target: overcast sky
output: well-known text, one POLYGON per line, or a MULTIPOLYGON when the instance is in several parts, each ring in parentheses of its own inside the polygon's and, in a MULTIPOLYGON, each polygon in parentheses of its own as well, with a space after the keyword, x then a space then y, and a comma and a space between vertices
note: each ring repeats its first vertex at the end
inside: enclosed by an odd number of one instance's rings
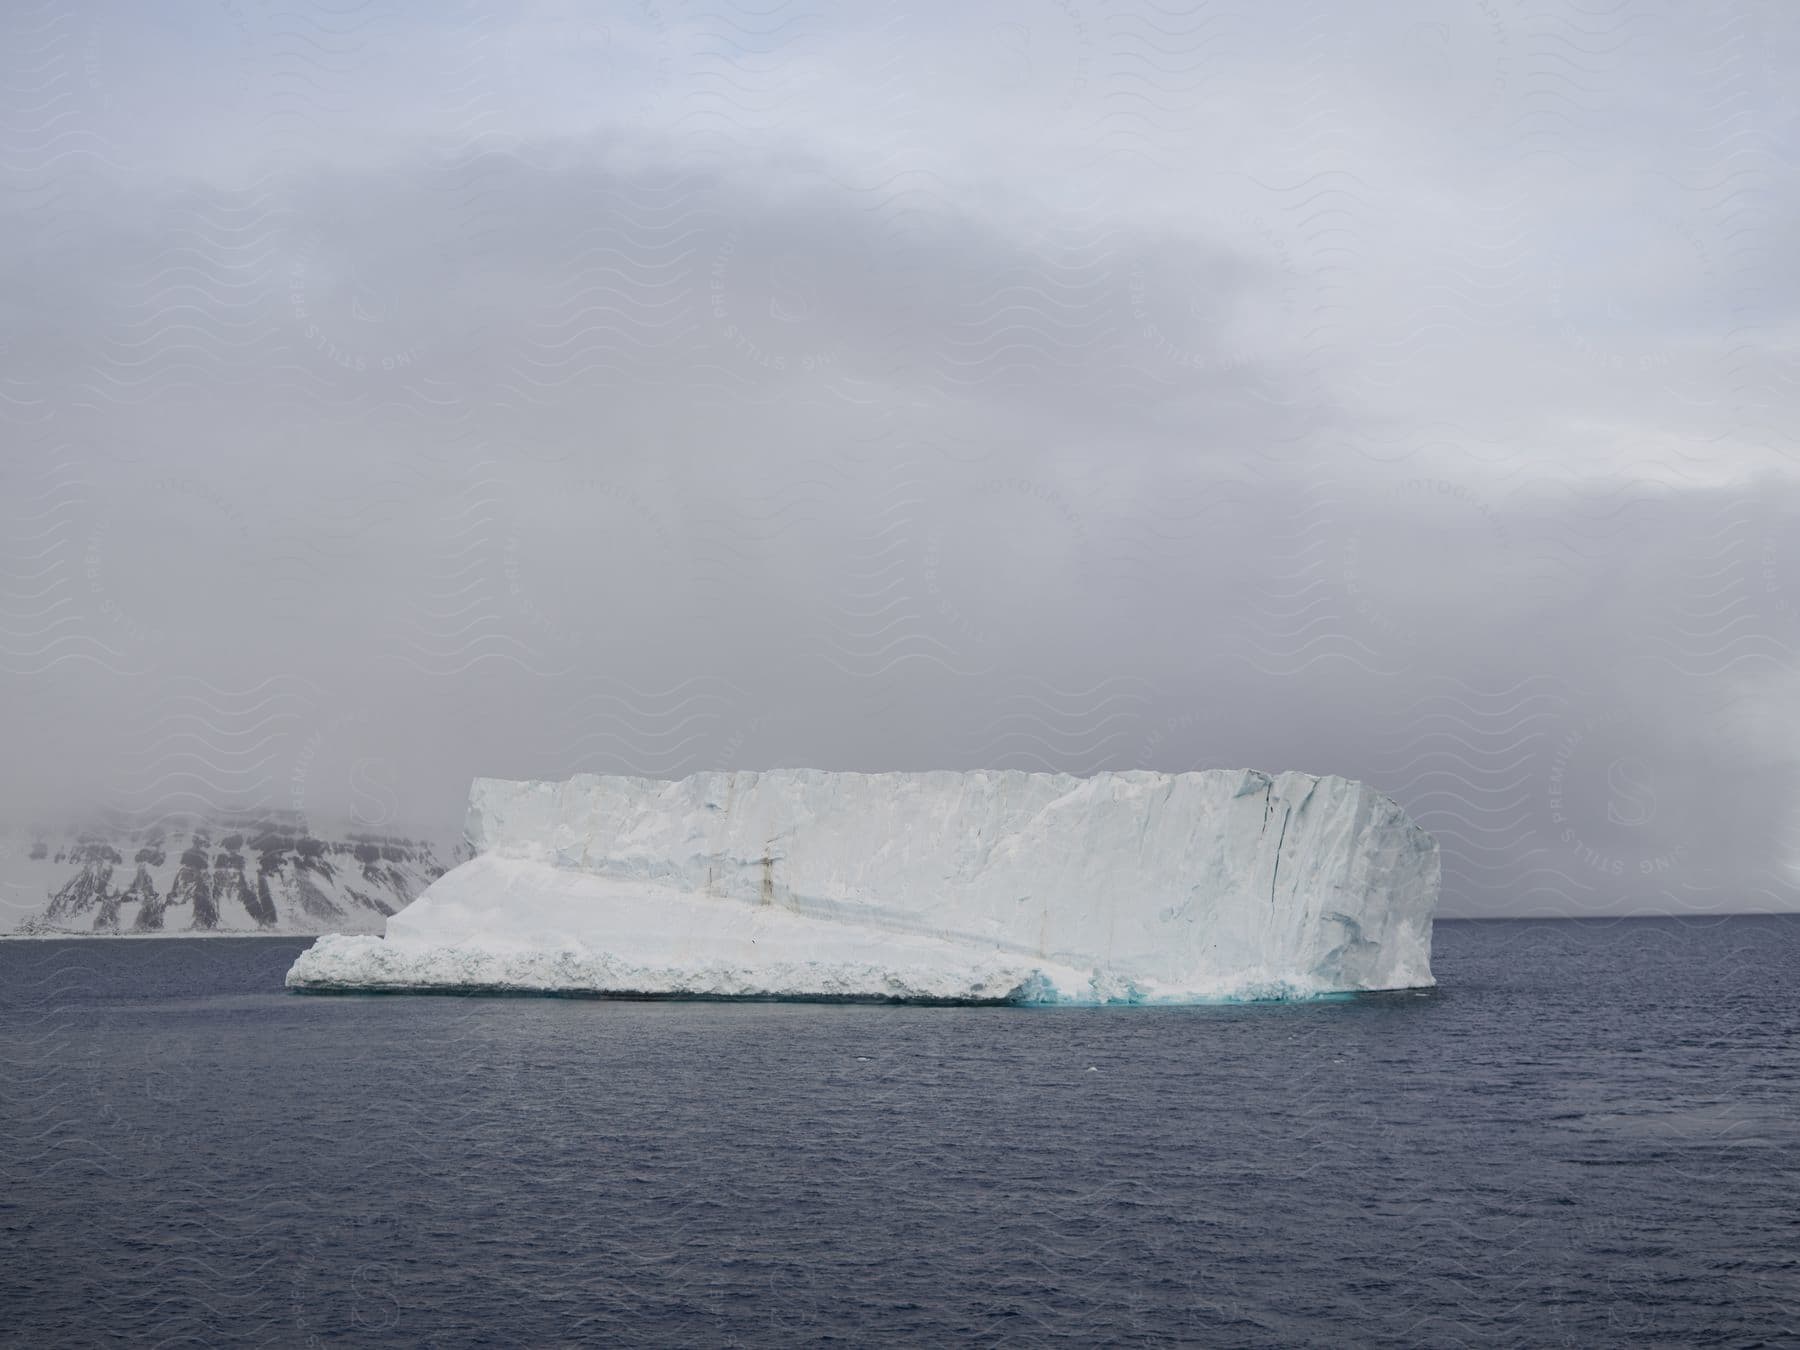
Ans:
POLYGON ((65 3, 7 6, 0 144, 0 526, 5 814, 17 826, 84 809, 270 809, 453 834, 470 777, 744 768, 1292 768, 1364 778, 1399 799, 1444 845, 1448 915, 1800 908, 1800 428, 1799 10, 1768 3, 1097 4, 541 3, 65 3))

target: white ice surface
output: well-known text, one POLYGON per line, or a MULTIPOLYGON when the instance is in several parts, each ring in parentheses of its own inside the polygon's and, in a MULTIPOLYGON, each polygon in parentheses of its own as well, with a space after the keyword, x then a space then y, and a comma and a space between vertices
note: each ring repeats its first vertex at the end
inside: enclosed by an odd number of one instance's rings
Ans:
POLYGON ((1436 843, 1385 796, 1342 778, 1238 771, 1106 773, 1087 778, 1013 771, 866 774, 782 770, 702 773, 679 781, 584 775, 559 784, 475 780, 466 835, 481 856, 449 872, 387 923, 386 938, 326 936, 296 960, 287 984, 302 989, 509 989, 551 992, 1101 1002, 1275 997, 1426 986, 1439 871, 1436 843))

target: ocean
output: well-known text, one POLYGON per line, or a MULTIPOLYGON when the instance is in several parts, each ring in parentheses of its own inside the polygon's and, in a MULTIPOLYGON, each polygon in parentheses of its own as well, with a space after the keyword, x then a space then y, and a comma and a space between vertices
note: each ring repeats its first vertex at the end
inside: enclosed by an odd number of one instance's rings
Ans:
POLYGON ((1675 920, 1439 922, 1435 990, 1301 1003, 1157 1009, 980 1008, 286 994, 280 980, 306 939, 1 942, 0 1340, 8 1344, 541 1345, 1083 1344, 1750 1345, 1800 1342, 1800 917, 1675 920))

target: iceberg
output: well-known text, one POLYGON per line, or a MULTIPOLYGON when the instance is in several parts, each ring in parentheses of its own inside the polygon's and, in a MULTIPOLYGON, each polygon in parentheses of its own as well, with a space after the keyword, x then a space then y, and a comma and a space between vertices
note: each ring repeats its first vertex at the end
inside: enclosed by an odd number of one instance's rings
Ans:
POLYGON ((1140 1003, 1282 998, 1431 986, 1430 942, 1441 869, 1436 842, 1385 795, 1341 777, 1231 770, 1065 774, 1013 771, 856 773, 787 769, 703 772, 678 780, 582 774, 561 783, 474 780, 465 834, 475 857, 446 873, 386 922, 385 937, 329 934, 298 957, 285 982, 299 991, 414 991, 1019 1003, 1140 1003))

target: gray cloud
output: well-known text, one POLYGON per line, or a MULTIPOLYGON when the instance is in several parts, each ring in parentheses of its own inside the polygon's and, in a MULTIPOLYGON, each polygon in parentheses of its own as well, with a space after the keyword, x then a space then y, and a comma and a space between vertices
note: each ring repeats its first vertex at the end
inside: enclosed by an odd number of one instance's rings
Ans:
POLYGON ((1792 105, 1766 53, 1792 48, 1791 22, 1749 7, 1651 17, 1392 5, 1350 19, 1257 6, 1207 25, 1167 13, 1005 5, 892 15, 548 6, 453 26, 433 12, 227 9, 148 35, 136 11, 66 8, 13 63, 4 166, 6 592, 0 598, 8 814, 258 806, 453 829, 469 776, 770 766, 1293 767, 1365 778, 1396 794, 1445 843, 1448 913, 1793 908, 1800 848, 1792 690, 1797 630, 1792 105))

